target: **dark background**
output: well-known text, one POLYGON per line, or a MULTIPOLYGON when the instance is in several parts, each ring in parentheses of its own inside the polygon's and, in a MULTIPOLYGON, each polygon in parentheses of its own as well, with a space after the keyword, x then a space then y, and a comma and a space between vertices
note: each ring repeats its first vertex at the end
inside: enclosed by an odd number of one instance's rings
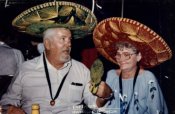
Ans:
MULTIPOLYGON (((150 27, 156 32, 163 37, 172 50, 173 56, 171 59, 158 66, 154 68, 150 69, 156 76, 159 82, 166 100, 170 114, 175 114, 175 75, 175 59, 174 55, 175 47, 175 0, 123 0, 124 4, 123 5, 123 17, 133 19, 138 21, 150 27)), ((43 39, 36 38, 22 33, 16 32, 11 25, 12 20, 19 14, 23 11, 35 5, 46 2, 53 2, 50 0, 0 0, 0 28, 4 29, 9 36, 10 41, 9 44, 11 46, 20 49, 23 53, 26 59, 30 59, 38 55, 39 55, 36 49, 36 46, 31 45, 31 41, 39 42, 43 39)), ((96 0, 96 3, 102 7, 102 9, 95 7, 95 14, 98 20, 98 22, 106 18, 111 17, 121 17, 122 7, 122 0, 96 0)), ((81 54, 82 50, 90 48, 95 48, 92 39, 92 35, 87 36, 87 37, 73 41, 73 47, 72 54, 73 58, 81 61, 82 59, 81 54)), ((92 1, 90 0, 65 0, 68 1, 75 2, 83 5, 91 9, 92 1)), ((115 65, 107 61, 105 58, 101 57, 104 62, 105 66, 105 71, 115 67, 115 65)))

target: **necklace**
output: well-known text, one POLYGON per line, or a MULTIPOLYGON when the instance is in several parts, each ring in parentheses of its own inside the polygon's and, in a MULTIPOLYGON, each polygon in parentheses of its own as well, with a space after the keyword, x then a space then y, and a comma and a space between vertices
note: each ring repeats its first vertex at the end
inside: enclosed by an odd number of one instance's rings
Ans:
MULTIPOLYGON (((121 114, 123 114, 125 112, 125 114, 128 114, 129 109, 131 101, 132 101, 132 96, 133 98, 134 91, 136 80, 137 79, 140 68, 141 67, 137 66, 137 69, 135 73, 133 83, 133 87, 132 94, 127 106, 125 111, 124 110, 122 103, 122 101, 120 98, 120 103, 121 111, 120 109, 121 114)), ((122 81, 122 73, 121 71, 119 78, 119 87, 120 91, 119 91, 121 96, 123 96, 123 92, 122 81)))
MULTIPOLYGON (((68 71, 63 78, 60 84, 60 86, 59 86, 57 91, 55 97, 53 97, 52 92, 51 82, 50 81, 49 74, 46 61, 45 59, 45 55, 43 53, 43 59, 45 71, 46 76, 49 88, 51 98, 50 105, 53 106, 55 105, 55 99, 58 97, 63 85, 66 78, 70 70, 71 66, 70 66, 68 71)), ((71 65, 72 65, 72 64, 71 63, 71 65)))

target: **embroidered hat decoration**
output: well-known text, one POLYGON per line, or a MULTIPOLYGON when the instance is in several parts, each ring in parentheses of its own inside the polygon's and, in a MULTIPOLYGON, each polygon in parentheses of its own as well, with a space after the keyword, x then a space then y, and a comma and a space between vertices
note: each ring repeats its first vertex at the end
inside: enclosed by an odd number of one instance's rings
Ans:
POLYGON ((97 23, 97 20, 94 14, 87 8, 79 4, 78 4, 71 2, 60 1, 56 1, 54 2, 49 2, 38 5, 30 8, 24 11, 15 18, 12 22, 12 26, 14 26, 18 31, 23 32, 28 34, 33 35, 37 37, 42 37, 42 33, 48 28, 59 27, 63 27, 67 28, 71 30, 73 34, 73 38, 75 39, 82 38, 87 35, 90 34, 92 34, 92 32, 97 23))

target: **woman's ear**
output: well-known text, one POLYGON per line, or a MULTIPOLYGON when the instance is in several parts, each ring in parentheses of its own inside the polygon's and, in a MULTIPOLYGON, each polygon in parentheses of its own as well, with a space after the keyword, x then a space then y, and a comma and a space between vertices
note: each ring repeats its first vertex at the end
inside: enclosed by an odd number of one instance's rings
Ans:
POLYGON ((141 60, 142 56, 140 52, 137 54, 137 62, 139 62, 141 60))

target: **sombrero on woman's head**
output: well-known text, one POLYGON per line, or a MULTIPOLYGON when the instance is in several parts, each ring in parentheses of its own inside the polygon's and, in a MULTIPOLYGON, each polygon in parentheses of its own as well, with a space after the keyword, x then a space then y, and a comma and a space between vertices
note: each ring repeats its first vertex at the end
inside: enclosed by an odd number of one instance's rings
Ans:
POLYGON ((48 28, 59 27, 63 27, 68 28, 73 32, 73 36, 76 40, 76 38, 81 38, 87 35, 92 33, 93 30, 97 23, 97 20, 94 14, 87 8, 79 4, 78 4, 71 2, 60 1, 56 1, 54 2, 50 2, 38 5, 31 8, 25 11, 20 14, 13 20, 12 25, 18 30, 22 32, 28 33, 28 34, 40 37, 42 36, 43 31, 47 29, 48 28))
POLYGON ((172 54, 171 50, 165 41, 156 33, 152 30, 146 26, 134 20, 129 19, 125 18, 116 17, 112 17, 104 20, 99 23, 95 28, 93 34, 93 39, 96 47, 99 52, 107 59, 117 64, 115 57, 116 52, 115 45, 118 42, 128 42, 132 44, 141 52, 142 56, 142 58, 140 62, 141 66, 145 68, 149 68, 157 65, 171 58, 172 54))

